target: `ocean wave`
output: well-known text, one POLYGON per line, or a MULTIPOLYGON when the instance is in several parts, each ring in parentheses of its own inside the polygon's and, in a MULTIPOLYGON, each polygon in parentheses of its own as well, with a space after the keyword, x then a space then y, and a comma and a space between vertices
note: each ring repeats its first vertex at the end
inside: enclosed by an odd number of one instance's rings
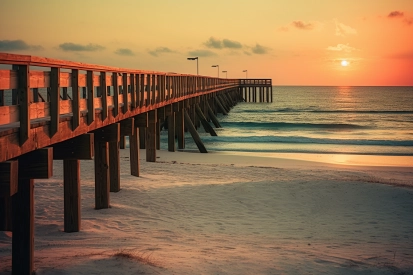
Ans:
POLYGON ((285 128, 290 128, 311 129, 342 129, 340 130, 349 129, 367 129, 368 127, 360 125, 355 124, 337 123, 300 123, 278 122, 223 122, 220 124, 224 127, 247 128, 252 128, 256 129, 258 128, 262 129, 285 128))
POLYGON ((241 112, 250 113, 290 113, 288 112, 297 113, 335 113, 356 114, 413 114, 413 111, 401 110, 402 111, 390 110, 330 110, 308 109, 304 109, 284 108, 280 108, 278 109, 257 110, 255 109, 248 110, 244 110, 241 112))
POLYGON ((213 137, 203 137, 203 139, 206 139, 210 142, 235 143, 278 143, 301 144, 326 144, 349 145, 357 145, 390 146, 406 146, 410 147, 413 146, 413 140, 375 140, 353 139, 338 139, 318 138, 314 138, 298 136, 243 136, 239 137, 223 136, 215 136, 213 137))

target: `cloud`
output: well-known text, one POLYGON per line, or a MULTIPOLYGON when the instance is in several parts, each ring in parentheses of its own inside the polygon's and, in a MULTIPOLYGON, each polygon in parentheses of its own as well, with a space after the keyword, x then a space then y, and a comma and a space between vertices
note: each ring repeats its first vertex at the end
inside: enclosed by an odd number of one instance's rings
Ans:
POLYGON ((213 37, 210 37, 204 44, 206 47, 216 49, 222 49, 226 48, 235 49, 239 49, 243 47, 241 43, 240 42, 228 39, 222 39, 224 40, 217 39, 213 37))
POLYGON ((289 30, 290 29, 286 26, 281 26, 283 27, 279 27, 278 30, 278 31, 283 32, 288 32, 289 30))
POLYGON ((358 50, 356 48, 348 46, 348 43, 347 45, 343 44, 337 44, 337 46, 331 46, 327 47, 327 50, 332 51, 340 51, 344 52, 349 53, 353 51, 358 50))
POLYGON ((176 52, 172 50, 167 47, 159 47, 154 50, 147 50, 149 51, 147 52, 153 56, 157 57, 162 54, 165 53, 174 53, 176 52))
POLYGON ((211 37, 203 44, 209 48, 221 49, 223 48, 222 41, 214 38, 215 37, 211 37))
POLYGON ((406 18, 404 12, 398 11, 392 11, 386 16, 390 19, 394 19, 403 18, 402 22, 407 25, 413 25, 413 18, 406 18))
POLYGON ((413 51, 408 51, 406 52, 401 52, 394 54, 386 56, 387 58, 396 59, 409 60, 413 60, 413 51))
POLYGON ((252 52, 256 54, 265 54, 269 53, 269 51, 270 49, 261 45, 257 44, 255 45, 257 46, 252 47, 252 52))
POLYGON ((315 25, 312 23, 306 23, 302 21, 294 21, 290 24, 292 24, 292 26, 298 29, 303 30, 311 30, 315 28, 315 25))
POLYGON ((403 24, 404 23, 407 25, 413 25, 413 18, 407 19, 407 18, 403 20, 403 24))
POLYGON ((118 55, 125 56, 133 56, 135 55, 132 50, 125 48, 120 48, 118 49, 114 52, 114 53, 118 55))
POLYGON ((188 54, 190 56, 192 56, 197 57, 195 56, 201 57, 205 57, 216 56, 216 53, 213 52, 209 50, 195 50, 193 51, 189 51, 188 54))
POLYGON ((357 31, 353 28, 337 21, 336 19, 335 21, 335 25, 336 27, 335 32, 336 30, 336 35, 339 36, 356 35, 357 33, 357 31))
POLYGON ((239 42, 227 39, 223 39, 222 41, 223 47, 227 48, 238 49, 242 48, 242 44, 239 42))
POLYGON ((38 45, 30 45, 25 42, 26 41, 20 40, 0 40, 0 51, 11 51, 30 50, 39 50, 43 49, 43 47, 38 45))
POLYGON ((75 52, 88 51, 90 52, 95 51, 99 51, 104 49, 106 48, 102 46, 97 44, 93 44, 89 43, 88 45, 84 45, 72 43, 71 42, 67 42, 59 45, 59 48, 64 51, 77 51, 75 52))
POLYGON ((404 13, 399 11, 393 11, 389 13, 387 17, 389 18, 393 18, 404 17, 404 13))

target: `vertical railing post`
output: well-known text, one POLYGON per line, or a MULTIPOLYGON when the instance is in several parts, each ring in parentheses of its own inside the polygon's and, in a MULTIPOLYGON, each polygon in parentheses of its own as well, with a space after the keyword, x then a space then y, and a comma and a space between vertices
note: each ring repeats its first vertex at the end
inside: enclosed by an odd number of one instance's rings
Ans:
MULTIPOLYGON (((127 73, 123 73, 122 77, 123 95, 123 105, 124 103, 122 110, 123 114, 127 113, 128 109, 129 109, 128 104, 129 106, 128 97, 128 90, 129 92, 128 85, 128 75, 127 73)), ((135 106, 135 91, 134 78, 134 74, 130 74, 129 76, 130 80, 130 85, 131 103, 131 107, 134 108, 135 106)))
POLYGON ((51 68, 50 77, 50 120, 51 118, 50 125, 50 137, 53 137, 59 130, 60 107, 60 68, 51 68))
POLYGON ((17 95, 19 102, 19 106, 20 134, 19 136, 20 140, 20 145, 24 144, 29 138, 30 134, 30 110, 29 93, 30 89, 29 76, 29 65, 18 65, 13 67, 18 69, 18 86, 17 95))
POLYGON ((75 130, 79 125, 80 120, 79 101, 80 96, 79 89, 79 85, 78 81, 79 77, 79 70, 77 69, 72 69, 71 78, 72 76, 72 111, 73 115, 72 122, 72 130, 75 130))
POLYGON ((119 110, 119 89, 118 78, 118 74, 117 72, 113 72, 112 75, 112 84, 114 92, 113 99, 114 108, 113 111, 113 116, 116 117, 118 116, 119 110))
POLYGON ((87 71, 86 79, 87 93, 87 111, 88 109, 87 120, 89 126, 92 122, 93 122, 95 118, 94 99, 95 93, 94 94, 93 75, 93 71, 87 71))
POLYGON ((102 107, 102 121, 104 121, 107 117, 108 113, 107 98, 107 91, 106 76, 106 72, 101 72, 100 75, 100 84, 99 88, 101 97, 102 107))

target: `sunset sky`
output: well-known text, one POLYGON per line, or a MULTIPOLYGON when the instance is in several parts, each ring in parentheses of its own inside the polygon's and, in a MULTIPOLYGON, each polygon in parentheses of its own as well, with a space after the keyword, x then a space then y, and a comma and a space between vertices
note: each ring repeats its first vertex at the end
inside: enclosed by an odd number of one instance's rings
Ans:
POLYGON ((413 0, 256 0, 162 0, 154 1, 132 0, 72 0, 68 1, 52 0, 0 0, 0 52, 32 55, 127 68, 196 74, 196 61, 188 61, 187 57, 199 56, 199 71, 201 75, 216 76, 218 69, 210 66, 218 64, 221 77, 225 77, 223 70, 228 71, 228 78, 244 78, 247 69, 249 78, 272 78, 275 85, 413 85, 413 0))

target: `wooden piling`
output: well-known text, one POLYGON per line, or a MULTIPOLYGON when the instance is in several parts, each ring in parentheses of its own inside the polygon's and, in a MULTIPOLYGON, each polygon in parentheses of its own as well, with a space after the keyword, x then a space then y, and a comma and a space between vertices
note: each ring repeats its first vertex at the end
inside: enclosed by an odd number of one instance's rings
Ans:
POLYGON ((34 186, 34 178, 44 179, 52 176, 53 166, 52 148, 46 148, 33 151, 20 157, 18 161, 18 190, 12 197, 12 227, 13 232, 12 237, 12 274, 32 274, 34 267, 34 262, 33 258, 34 250, 34 196, 33 192, 34 186))
POLYGON ((178 143, 178 149, 184 149, 185 147, 185 124, 184 122, 185 118, 184 109, 182 109, 176 113, 175 121, 176 125, 176 132, 178 143))
POLYGON ((154 110, 148 112, 148 126, 146 130, 146 161, 149 162, 156 162, 156 137, 157 137, 156 133, 157 121, 158 121, 157 116, 157 112, 158 111, 154 110))
POLYGON ((208 112, 210 118, 216 128, 221 128, 221 126, 219 122, 211 108, 207 101, 206 100, 206 105, 208 112))
POLYGON ((63 162, 64 186, 64 232, 79 232, 81 225, 81 215, 80 180, 80 161, 77 159, 65 159, 63 162))
POLYGON ((200 152, 203 153, 207 153, 207 151, 194 126, 186 110, 184 112, 185 123, 200 152))
POLYGON ((211 136, 217 136, 216 132, 215 131, 211 125, 209 124, 204 115, 199 105, 195 105, 195 109, 196 113, 204 128, 206 132, 210 133, 211 136))
POLYGON ((139 156, 140 158, 139 141, 139 127, 136 127, 134 133, 129 137, 130 157, 130 165, 131 175, 138 177, 139 177, 140 173, 140 163, 139 156))
POLYGON ((81 198, 80 189, 80 159, 89 160, 93 158, 94 148, 94 134, 85 134, 69 140, 53 145, 53 159, 57 160, 58 159, 63 160, 63 175, 64 197, 64 232, 78 232, 81 227, 81 213, 80 202, 81 198))
POLYGON ((175 112, 172 111, 170 115, 169 115, 167 119, 168 119, 168 151, 173 152, 177 151, 176 150, 175 141, 175 112))

